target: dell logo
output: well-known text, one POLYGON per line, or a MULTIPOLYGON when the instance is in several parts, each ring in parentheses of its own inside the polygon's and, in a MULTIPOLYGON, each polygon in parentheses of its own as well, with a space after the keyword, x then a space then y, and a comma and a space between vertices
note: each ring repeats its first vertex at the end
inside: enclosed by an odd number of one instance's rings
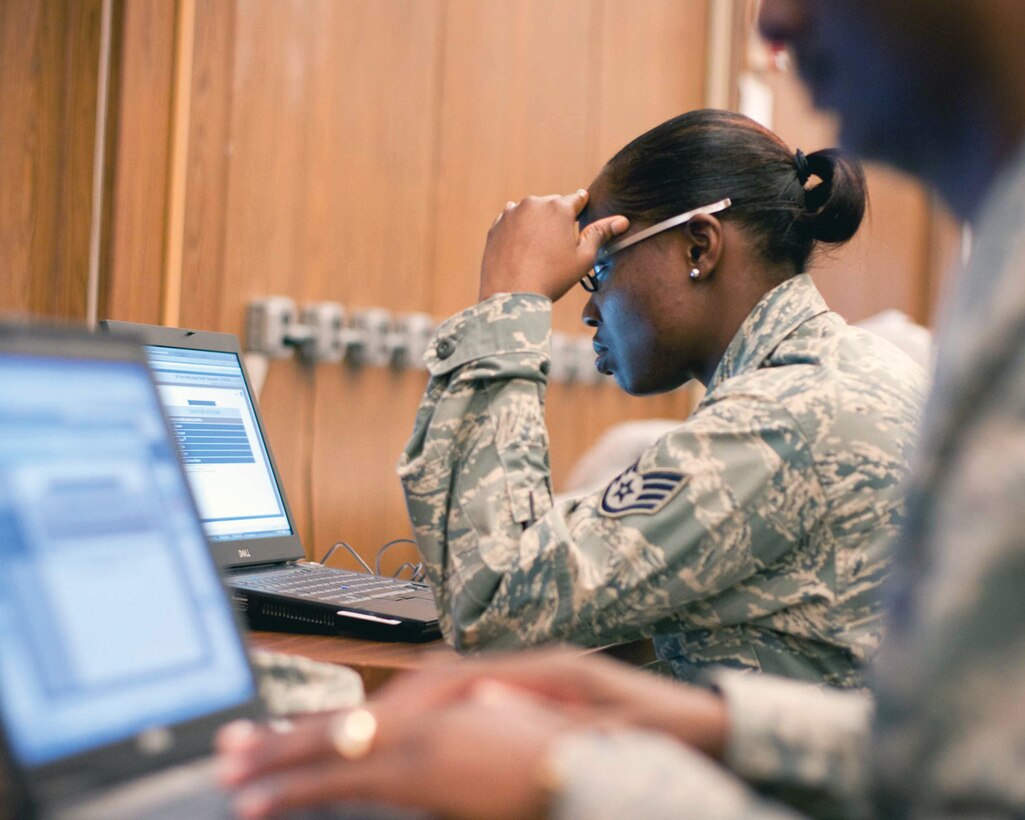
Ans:
POLYGON ((238 548, 238 554, 239 558, 251 558, 252 556, 250 550, 243 548, 238 548))
POLYGON ((174 746, 175 738, 171 731, 165 727, 154 727, 143 731, 135 739, 137 749, 144 754, 153 756, 165 753, 174 746))

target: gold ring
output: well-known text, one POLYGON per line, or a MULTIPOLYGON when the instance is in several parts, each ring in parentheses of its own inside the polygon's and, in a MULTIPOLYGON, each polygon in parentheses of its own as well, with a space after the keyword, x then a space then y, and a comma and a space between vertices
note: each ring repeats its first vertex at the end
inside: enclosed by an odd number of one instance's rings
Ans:
POLYGON ((356 761, 365 757, 369 752, 377 732, 378 724, 373 714, 367 709, 359 708, 338 715, 331 720, 329 731, 332 744, 340 756, 351 761, 356 761))

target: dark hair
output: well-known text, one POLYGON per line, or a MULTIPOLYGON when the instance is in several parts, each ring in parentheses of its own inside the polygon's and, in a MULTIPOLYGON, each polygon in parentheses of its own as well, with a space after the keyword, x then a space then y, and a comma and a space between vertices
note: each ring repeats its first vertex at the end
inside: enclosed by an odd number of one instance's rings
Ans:
POLYGON ((607 163, 602 173, 610 206, 632 220, 653 223, 729 196, 733 205, 716 216, 723 220, 731 220, 745 227, 766 261, 773 263, 791 262, 797 272, 803 272, 817 243, 840 244, 853 237, 864 215, 867 195, 863 170, 854 158, 834 148, 796 156, 778 136, 744 115, 722 110, 704 109, 685 113, 658 126, 630 142, 607 163), (806 190, 808 174, 822 180, 806 190))

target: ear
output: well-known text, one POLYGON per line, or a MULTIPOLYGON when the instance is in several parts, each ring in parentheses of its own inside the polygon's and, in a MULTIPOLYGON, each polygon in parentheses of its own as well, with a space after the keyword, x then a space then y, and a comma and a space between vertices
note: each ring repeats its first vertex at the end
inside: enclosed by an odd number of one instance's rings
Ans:
POLYGON ((684 241, 685 263, 689 269, 697 268, 700 273, 700 279, 705 280, 715 271, 721 258, 723 247, 723 225, 714 215, 701 214, 695 217, 683 226, 682 236, 684 241))

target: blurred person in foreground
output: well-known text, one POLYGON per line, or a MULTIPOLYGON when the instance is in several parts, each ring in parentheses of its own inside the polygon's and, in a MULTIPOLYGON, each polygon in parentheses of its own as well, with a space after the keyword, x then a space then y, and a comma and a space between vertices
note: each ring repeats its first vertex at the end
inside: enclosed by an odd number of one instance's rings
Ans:
POLYGON ((297 801, 360 798, 425 807, 437 814, 471 817, 800 817, 1022 817, 1025 813, 1025 424, 1025 53, 1025 4, 1015 0, 763 0, 759 25, 770 40, 789 44, 818 105, 839 112, 846 146, 911 172, 934 185, 955 213, 974 225, 973 257, 956 278, 939 323, 936 373, 892 583, 889 631, 876 665, 873 694, 834 691, 773 677, 716 673, 717 693, 657 680, 599 660, 525 656, 400 679, 366 710, 301 724, 288 736, 249 726, 233 727, 220 738, 225 779, 238 787, 245 816, 260 816, 297 801))

